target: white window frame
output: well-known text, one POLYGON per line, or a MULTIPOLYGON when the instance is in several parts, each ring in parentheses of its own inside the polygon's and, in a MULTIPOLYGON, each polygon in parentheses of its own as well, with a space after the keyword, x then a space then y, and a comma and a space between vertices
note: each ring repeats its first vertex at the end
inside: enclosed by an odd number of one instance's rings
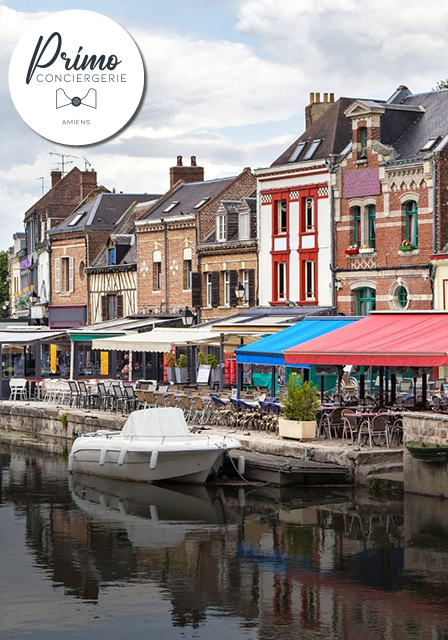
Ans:
POLYGON ((212 274, 207 272, 206 277, 206 301, 207 307, 211 307, 212 305, 213 288, 212 285, 212 274))
POLYGON ((304 300, 316 300, 315 283, 315 260, 306 260, 304 263, 304 300), (310 269, 310 275, 309 272, 309 267, 310 269))
POLYGON ((248 305, 249 301, 249 271, 250 270, 246 269, 242 271, 242 283, 245 290, 245 294, 243 300, 243 304, 244 304, 248 305))
POLYGON ((277 265, 277 300, 287 300, 287 262, 278 262, 277 265), (283 270, 283 293, 281 293, 280 288, 280 280, 281 282, 280 274, 283 270))
POLYGON ((244 211, 239 214, 238 225, 238 238, 241 240, 248 240, 250 237, 250 211, 244 211))
POLYGON ((224 306, 230 306, 230 271, 224 271, 223 274, 223 294, 224 306))
POLYGON ((216 225, 216 238, 218 242, 222 242, 226 241, 226 231, 227 233, 226 224, 226 216, 224 215, 219 215, 217 216, 216 225))

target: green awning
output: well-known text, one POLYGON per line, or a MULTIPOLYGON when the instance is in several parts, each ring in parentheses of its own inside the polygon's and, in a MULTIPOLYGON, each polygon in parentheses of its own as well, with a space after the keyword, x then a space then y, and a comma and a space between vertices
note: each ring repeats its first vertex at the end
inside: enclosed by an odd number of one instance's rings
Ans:
POLYGON ((101 333, 97 332, 91 333, 85 333, 79 332, 81 333, 70 333, 70 340, 74 342, 89 342, 97 339, 108 338, 112 338, 120 336, 125 335, 123 332, 115 333, 101 333))

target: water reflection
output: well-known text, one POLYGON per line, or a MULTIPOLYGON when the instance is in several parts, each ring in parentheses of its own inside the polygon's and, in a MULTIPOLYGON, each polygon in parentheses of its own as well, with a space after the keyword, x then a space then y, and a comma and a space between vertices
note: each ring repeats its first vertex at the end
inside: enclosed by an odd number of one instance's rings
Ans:
MULTIPOLYGON (((437 499, 412 496, 394 500, 373 497, 348 488, 264 489, 204 487, 146 486, 78 475, 67 481, 64 458, 47 452, 2 442, 0 446, 0 513, 3 535, 10 525, 21 527, 24 543, 22 553, 32 553, 33 563, 29 574, 13 574, 1 595, 2 607, 11 607, 8 598, 25 590, 25 580, 35 580, 42 590, 50 588, 61 597, 65 610, 75 621, 80 602, 95 607, 82 614, 87 629, 94 622, 110 637, 121 637, 125 619, 136 637, 143 637, 150 616, 162 637, 237 637, 260 638, 409 639, 448 639, 448 506, 437 499)), ((5 615, 4 633, 22 637, 27 627, 23 612, 5 615)), ((34 614, 33 625, 46 630, 42 637, 51 637, 48 629, 54 606, 50 603, 34 614)), ((86 633, 67 623, 64 627, 64 637, 74 638, 86 633)), ((14 546, 9 539, 10 548, 2 542, 0 552, 2 566, 14 546)))

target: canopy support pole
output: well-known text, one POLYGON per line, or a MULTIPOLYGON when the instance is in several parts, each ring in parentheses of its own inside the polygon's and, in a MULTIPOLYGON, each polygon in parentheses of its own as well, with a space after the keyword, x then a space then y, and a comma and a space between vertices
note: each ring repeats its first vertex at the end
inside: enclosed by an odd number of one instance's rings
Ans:
POLYGON ((379 400, 380 406, 384 406, 384 369, 381 365, 381 367, 379 367, 379 400))
POLYGON ((224 335, 222 332, 220 335, 220 370, 219 389, 222 393, 224 386, 224 335))
POLYGON ((42 354, 41 341, 36 341, 35 346, 35 377, 37 378, 41 378, 42 372, 42 354))
POLYGON ((276 396, 276 368, 277 367, 273 366, 271 368, 271 396, 274 397, 276 396))
POLYGON ((70 379, 73 380, 75 375, 74 366, 75 368, 75 343, 72 339, 71 344, 71 349, 70 356, 71 354, 70 361, 70 379))
POLYGON ((342 366, 338 366, 338 392, 339 404, 342 405, 342 384, 343 372, 343 368, 342 366))
POLYGON ((414 407, 416 406, 417 402, 417 377, 414 371, 413 376, 413 387, 414 403, 414 407))
POLYGON ((427 374, 423 372, 422 377, 422 402, 425 407, 427 403, 427 374))
POLYGON ((243 383, 243 364, 241 363, 237 363, 237 399, 240 399, 243 383))
POLYGON ((131 383, 133 376, 133 352, 131 351, 129 351, 129 366, 128 379, 131 383))
POLYGON ((385 405, 387 405, 389 400, 389 371, 388 367, 385 367, 385 405))
POLYGON ((145 379, 146 379, 147 375, 147 356, 146 352, 142 352, 141 356, 142 358, 142 378, 145 379))
POLYGON ((325 385, 324 374, 321 374, 320 379, 320 387, 321 403, 323 406, 324 402, 325 390, 325 385))
POLYGON ((391 375, 391 404, 394 404, 396 400, 396 375, 397 374, 393 373, 391 375))
POLYGON ((365 374, 363 373, 361 374, 360 375, 360 383, 359 390, 360 400, 364 401, 365 399, 365 374))

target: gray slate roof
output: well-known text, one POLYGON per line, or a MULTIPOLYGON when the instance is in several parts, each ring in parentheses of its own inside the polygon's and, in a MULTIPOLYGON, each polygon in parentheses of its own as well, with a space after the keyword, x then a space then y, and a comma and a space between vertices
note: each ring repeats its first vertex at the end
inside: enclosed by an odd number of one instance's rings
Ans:
POLYGON ((113 229, 116 223, 133 202, 139 203, 156 200, 161 196, 158 194, 128 194, 102 193, 87 203, 80 206, 58 226, 48 231, 49 234, 77 232, 81 230, 109 229, 113 229), (70 224, 80 213, 84 214, 75 225, 70 226, 70 224))
POLYGON ((164 197, 160 201, 155 208, 139 219, 150 221, 154 220, 167 219, 184 215, 194 214, 202 208, 198 209, 193 208, 204 198, 209 198, 202 206, 206 206, 210 200, 214 198, 231 184, 235 180, 236 176, 200 182, 185 183, 172 190, 164 197), (175 200, 179 203, 168 212, 164 212, 175 200))

